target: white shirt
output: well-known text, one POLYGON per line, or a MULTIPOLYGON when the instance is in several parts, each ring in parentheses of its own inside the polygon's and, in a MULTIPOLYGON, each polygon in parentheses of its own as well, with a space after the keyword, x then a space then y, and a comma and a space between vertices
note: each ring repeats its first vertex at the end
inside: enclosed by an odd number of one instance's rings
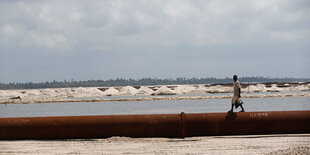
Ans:
POLYGON ((234 92, 234 96, 237 96, 238 98, 239 94, 239 87, 241 90, 241 87, 239 81, 237 80, 238 81, 234 82, 233 86, 234 92))

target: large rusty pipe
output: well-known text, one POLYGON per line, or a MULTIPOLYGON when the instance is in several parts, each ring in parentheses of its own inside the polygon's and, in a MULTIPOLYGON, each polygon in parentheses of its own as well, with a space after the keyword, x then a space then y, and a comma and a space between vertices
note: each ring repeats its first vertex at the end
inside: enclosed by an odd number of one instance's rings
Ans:
POLYGON ((211 113, 189 114, 182 113, 178 114, 137 115, 123 115, 89 116, 75 116, 53 117, 34 117, 12 118, 0 118, 0 140, 15 139, 69 139, 92 138, 101 138, 115 136, 140 137, 188 137, 193 136, 251 134, 298 133, 310 133, 310 111, 279 111, 277 112, 250 112, 227 114, 229 113, 211 113))

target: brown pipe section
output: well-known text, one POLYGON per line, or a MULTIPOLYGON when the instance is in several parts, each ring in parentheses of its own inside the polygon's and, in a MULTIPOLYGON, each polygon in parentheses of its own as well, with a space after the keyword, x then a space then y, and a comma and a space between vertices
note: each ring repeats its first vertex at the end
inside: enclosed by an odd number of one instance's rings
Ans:
POLYGON ((272 134, 295 133, 310 133, 310 111, 279 111, 277 112, 249 112, 228 114, 226 113, 214 113, 186 114, 183 112, 179 114, 137 115, 117 115, 95 116, 76 116, 54 117, 35 117, 13 118, 0 118, 0 140, 17 139, 69 139, 92 138, 102 138, 114 136, 141 137, 182 137, 216 135, 229 135, 252 134, 272 134))

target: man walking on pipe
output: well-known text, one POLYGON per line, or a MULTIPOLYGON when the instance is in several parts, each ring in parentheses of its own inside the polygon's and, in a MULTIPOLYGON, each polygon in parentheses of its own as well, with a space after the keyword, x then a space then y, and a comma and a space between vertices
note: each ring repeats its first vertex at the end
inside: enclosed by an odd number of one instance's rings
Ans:
MULTIPOLYGON (((233 108, 236 103, 238 105, 243 109, 239 112, 245 112, 245 111, 242 105, 244 103, 240 101, 241 95, 241 87, 239 81, 237 79, 237 75, 234 75, 233 78, 234 82, 233 87, 234 94, 232 100, 231 110, 227 112, 229 113, 233 113, 233 108)), ((236 108, 238 107, 237 105, 236 108)))

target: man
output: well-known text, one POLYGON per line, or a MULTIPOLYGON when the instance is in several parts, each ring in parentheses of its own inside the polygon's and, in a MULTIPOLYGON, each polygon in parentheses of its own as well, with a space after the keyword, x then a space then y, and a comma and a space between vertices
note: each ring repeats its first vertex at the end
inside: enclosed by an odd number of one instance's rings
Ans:
POLYGON ((238 103, 236 104, 239 104, 242 109, 240 112, 244 112, 244 109, 242 105, 242 102, 240 102, 241 92, 241 87, 239 81, 237 79, 237 75, 234 75, 233 77, 234 83, 233 85, 234 95, 232 99, 232 101, 231 110, 227 112, 231 113, 233 112, 233 108, 236 102, 238 103))

